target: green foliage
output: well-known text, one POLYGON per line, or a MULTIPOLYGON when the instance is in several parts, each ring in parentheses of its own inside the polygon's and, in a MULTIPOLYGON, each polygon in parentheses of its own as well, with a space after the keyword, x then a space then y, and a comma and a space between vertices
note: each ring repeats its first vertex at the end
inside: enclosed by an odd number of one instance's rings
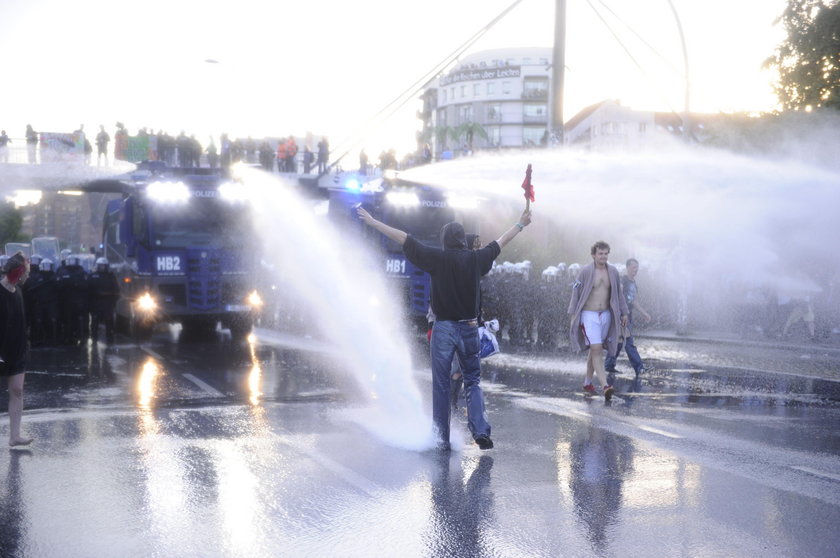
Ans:
POLYGON ((482 125, 471 121, 467 121, 459 125, 454 132, 456 140, 465 137, 467 145, 472 146, 474 136, 478 136, 484 139, 488 139, 488 135, 482 125))
POLYGON ((13 203, 10 202, 0 203, 0 252, 2 252, 2 246, 9 242, 14 242, 22 240, 21 231, 23 220, 22 213, 17 209, 13 203))
POLYGON ((457 129, 447 125, 448 126, 441 126, 435 127, 434 131, 436 139, 440 146, 440 150, 445 150, 447 146, 447 139, 451 139, 457 141, 458 137, 457 133, 457 129))
POLYGON ((840 2, 836 0, 788 0, 787 7, 779 19, 787 31, 787 38, 777 47, 775 55, 766 61, 766 65, 777 69, 780 77, 775 89, 784 109, 798 110, 822 107, 840 109, 840 2))

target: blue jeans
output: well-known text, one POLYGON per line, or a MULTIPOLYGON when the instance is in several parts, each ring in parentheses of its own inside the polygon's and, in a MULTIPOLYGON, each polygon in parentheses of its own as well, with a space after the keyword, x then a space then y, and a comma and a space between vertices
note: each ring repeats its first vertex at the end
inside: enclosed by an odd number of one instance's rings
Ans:
POLYGON ((451 366, 453 358, 457 357, 462 371, 463 377, 469 429, 474 438, 480 435, 490 435, 491 426, 486 419, 483 395, 480 386, 480 368, 478 327, 455 321, 436 321, 433 327, 430 347, 432 366, 432 389, 433 421, 441 442, 448 443, 450 434, 451 392, 451 366))
MULTIPOLYGON (((639 373, 644 367, 632 336, 625 337, 624 343, 624 349, 635 372, 639 373)), ((605 360, 605 368, 611 368, 615 366, 617 359, 617 355, 608 354, 605 360)))

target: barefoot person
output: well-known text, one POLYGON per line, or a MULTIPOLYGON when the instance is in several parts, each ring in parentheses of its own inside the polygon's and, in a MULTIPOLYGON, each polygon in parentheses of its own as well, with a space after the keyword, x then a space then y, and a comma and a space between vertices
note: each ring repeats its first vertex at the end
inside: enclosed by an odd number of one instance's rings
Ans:
POLYGON ((441 231, 442 248, 434 248, 422 244, 414 237, 374 219, 367 211, 360 207, 357 211, 362 221, 401 246, 408 260, 431 276, 432 284, 431 306, 436 318, 432 330, 430 346, 433 379, 432 388, 433 420, 441 449, 448 450, 450 446, 450 425, 451 363, 456 354, 460 363, 463 377, 469 429, 477 445, 483 450, 492 449, 490 426, 485 414, 484 400, 480 384, 480 373, 478 319, 480 301, 479 282, 481 277, 488 273, 503 247, 531 222, 530 210, 523 211, 518 222, 498 239, 477 250, 468 249, 464 228, 460 223, 452 222, 444 225, 441 231))
POLYGON ((33 438, 22 437, 20 430, 23 407, 23 390, 26 362, 28 353, 23 296, 21 286, 28 276, 29 267, 22 253, 18 252, 9 259, 0 270, 1 277, 0 282, 0 336, 0 375, 7 377, 9 397, 8 410, 10 422, 10 430, 9 443, 11 447, 29 445, 33 438))
POLYGON ((629 312, 625 298, 622 293, 620 279, 617 269, 607 263, 610 249, 609 244, 599 240, 591 248, 592 263, 582 268, 573 286, 573 290, 568 312, 572 316, 570 324, 570 339, 571 349, 579 351, 589 347, 584 391, 592 395, 597 392, 592 383, 593 374, 597 375, 607 402, 611 399, 614 389, 607 383, 603 351, 605 343, 611 355, 617 352, 618 335, 617 320, 625 328, 629 312))

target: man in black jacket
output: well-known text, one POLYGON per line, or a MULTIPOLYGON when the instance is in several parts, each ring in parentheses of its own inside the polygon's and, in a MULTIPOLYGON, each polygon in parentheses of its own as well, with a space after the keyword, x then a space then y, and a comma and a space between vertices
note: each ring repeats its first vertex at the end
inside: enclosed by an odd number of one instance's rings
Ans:
POLYGON ((461 223, 453 222, 444 225, 441 231, 442 248, 435 248, 424 245, 403 231, 391 227, 375 219, 361 206, 357 211, 361 220, 401 246, 406 256, 414 265, 430 274, 432 281, 432 309, 436 317, 430 343, 433 379, 433 418, 441 449, 450 450, 450 424, 451 361, 457 354, 463 374, 469 430, 481 450, 492 449, 491 428, 485 414, 483 394, 480 387, 480 372, 478 322, 480 299, 480 278, 490 270, 493 262, 507 243, 531 222, 530 210, 524 211, 518 222, 497 240, 478 250, 471 250, 467 247, 465 231, 461 223))
POLYGON ((105 325, 107 344, 112 344, 114 340, 114 309, 119 296, 119 286, 115 274, 109 270, 109 263, 106 258, 101 257, 96 260, 96 269, 88 276, 88 287, 90 298, 89 306, 91 313, 91 339, 96 342, 98 338, 98 331, 100 323, 105 325))

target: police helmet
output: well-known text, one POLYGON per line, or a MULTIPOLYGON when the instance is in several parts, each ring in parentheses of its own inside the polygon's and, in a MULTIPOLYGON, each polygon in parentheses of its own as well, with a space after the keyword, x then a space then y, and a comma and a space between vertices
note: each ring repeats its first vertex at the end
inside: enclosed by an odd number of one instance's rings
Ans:
POLYGON ((79 257, 74 255, 70 256, 68 256, 65 261, 67 266, 79 266, 81 265, 81 261, 79 257))
POLYGON ((53 271, 53 267, 54 265, 53 261, 48 258, 45 258, 41 260, 39 268, 43 271, 53 271))
POLYGON ((103 257, 100 257, 95 260, 95 265, 97 270, 100 270, 101 265, 103 270, 107 270, 109 266, 109 262, 107 258, 103 257))
POLYGON ((60 255, 61 259, 65 259, 73 252, 69 249, 63 249, 62 251, 61 249, 60 255))
POLYGON ((42 255, 35 254, 30 257, 30 264, 33 265, 39 265, 43 259, 42 255))

